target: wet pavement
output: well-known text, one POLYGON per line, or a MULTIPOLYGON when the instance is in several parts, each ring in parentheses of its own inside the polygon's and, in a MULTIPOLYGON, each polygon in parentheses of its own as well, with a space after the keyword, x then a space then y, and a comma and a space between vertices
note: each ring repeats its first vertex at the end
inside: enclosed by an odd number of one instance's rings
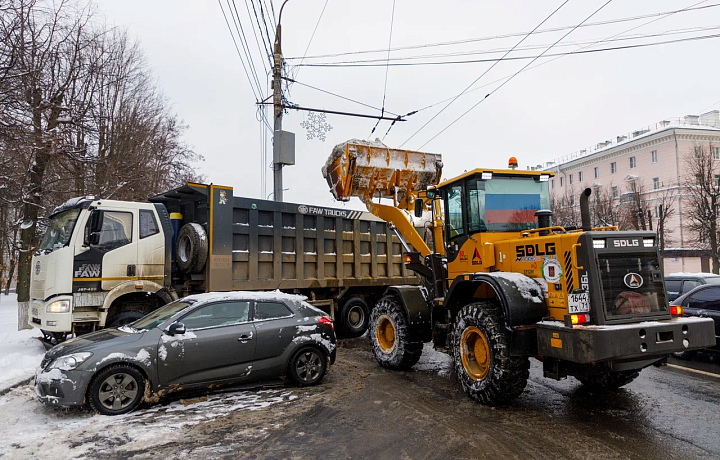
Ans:
POLYGON ((43 446, 25 437, 3 445, 7 430, 49 428, 48 424, 71 424, 66 433, 57 433, 57 442, 69 448, 67 456, 94 458, 218 458, 277 459, 345 458, 366 459, 613 458, 653 459, 720 458, 720 365, 702 356, 691 362, 671 361, 672 366, 645 369, 637 380, 615 393, 590 393, 572 378, 559 382, 543 378, 540 364, 532 360, 531 378, 524 394, 507 408, 489 408, 473 402, 462 392, 451 375, 449 358, 428 348, 414 371, 389 371, 376 365, 365 339, 341 340, 337 363, 320 386, 309 388, 285 388, 224 394, 193 401, 174 401, 168 406, 158 406, 118 418, 102 417, 85 412, 49 410, 30 400, 26 390, 18 389, 0 401, 0 412, 35 411, 33 418, 0 421, 0 458, 57 458, 58 447, 43 446), (684 370, 683 366, 696 367, 698 372, 684 370))

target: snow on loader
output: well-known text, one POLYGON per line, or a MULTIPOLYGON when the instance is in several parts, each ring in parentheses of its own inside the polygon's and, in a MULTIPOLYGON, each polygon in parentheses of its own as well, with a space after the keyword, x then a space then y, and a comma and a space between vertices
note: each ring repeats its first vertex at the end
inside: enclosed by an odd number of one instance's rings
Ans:
POLYGON ((682 308, 668 305, 656 233, 644 231, 619 231, 617 227, 591 227, 588 200, 592 192, 586 188, 580 196, 581 223, 578 228, 553 225, 548 182, 553 173, 516 170, 517 161, 512 157, 508 169, 479 168, 440 183, 442 166, 441 155, 391 149, 377 142, 351 141, 336 146, 322 171, 336 199, 345 201, 358 196, 372 213, 387 221, 405 244, 404 264, 424 278, 423 286, 390 286, 371 312, 370 335, 374 356, 382 366, 395 369, 412 367, 420 358, 423 343, 432 341, 436 349, 452 354, 457 377, 466 393, 479 402, 490 405, 507 404, 522 393, 529 377, 529 357, 541 360, 545 377, 564 380, 569 374, 591 388, 613 390, 633 381, 644 367, 664 364, 670 353, 708 347, 715 344, 713 320, 681 317, 682 308), (432 236, 430 248, 415 227, 429 229, 432 236), (377 203, 374 199, 392 198, 392 205, 377 203))

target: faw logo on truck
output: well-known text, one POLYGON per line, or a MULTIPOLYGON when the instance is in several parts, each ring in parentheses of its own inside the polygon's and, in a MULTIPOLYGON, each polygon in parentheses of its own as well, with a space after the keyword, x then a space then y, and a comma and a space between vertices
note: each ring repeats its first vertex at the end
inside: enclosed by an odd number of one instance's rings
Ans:
POLYGON ((338 217, 352 219, 359 219, 363 213, 362 211, 352 211, 335 209, 315 207, 303 205, 298 205, 298 213, 303 214, 316 215, 330 217, 338 217))
POLYGON ((74 275, 75 278, 96 278, 100 277, 101 273, 101 264, 84 264, 79 266, 74 275))

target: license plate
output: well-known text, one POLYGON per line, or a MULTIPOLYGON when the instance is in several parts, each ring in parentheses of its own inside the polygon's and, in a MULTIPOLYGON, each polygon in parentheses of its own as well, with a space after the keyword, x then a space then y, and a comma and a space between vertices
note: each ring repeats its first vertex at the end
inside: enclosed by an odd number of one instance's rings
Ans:
POLYGON ((584 313, 590 311, 589 294, 586 292, 582 293, 574 294, 568 294, 568 307, 569 313, 584 313))

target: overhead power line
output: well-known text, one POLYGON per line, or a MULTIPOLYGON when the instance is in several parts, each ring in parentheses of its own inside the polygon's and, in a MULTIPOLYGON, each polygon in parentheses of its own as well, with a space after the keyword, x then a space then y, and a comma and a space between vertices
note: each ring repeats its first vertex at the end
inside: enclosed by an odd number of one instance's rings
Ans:
POLYGON ((249 43, 243 29, 239 14, 236 7, 235 0, 231 0, 233 5, 230 8, 230 0, 227 0, 226 2, 230 11, 239 39, 247 60, 250 71, 254 78, 255 83, 261 100, 263 96, 262 86, 258 77, 251 51, 250 50, 249 43), (235 15, 232 14, 234 9, 235 15))
POLYGON ((222 5, 221 0, 217 0, 225 19, 226 24, 230 33, 238 55, 241 61, 244 70, 250 84, 251 89, 256 100, 256 103, 260 101, 261 97, 258 97, 254 84, 246 66, 246 65, 236 41, 235 36, 233 32, 222 5))
MULTIPOLYGON (((329 0, 326 0, 317 22, 309 40, 302 58, 300 64, 304 63, 304 57, 307 53, 312 42, 321 20, 323 16, 329 0)), ((294 72, 293 78, 297 78, 297 74, 298 74, 300 70, 299 68, 294 72)))
POLYGON ((607 6, 613 0, 609 0, 602 5, 587 17, 579 24, 565 34, 540 54, 522 68, 516 72, 509 78, 466 111, 454 120, 429 140, 423 144, 420 148, 421 149, 448 129, 458 121, 483 102, 490 96, 499 90, 508 83, 516 76, 528 67, 558 43, 567 37, 575 30, 607 6))
MULTIPOLYGON (((386 64, 389 64, 390 58, 390 50, 392 39, 392 35, 394 20, 395 0, 393 0, 391 16, 390 28, 386 64)), ((386 68, 384 86, 382 104, 381 113, 381 117, 384 116, 386 95, 389 66, 386 65, 386 68)), ((376 123, 371 132, 369 138, 374 133, 381 120, 379 117, 376 123)))
POLYGON ((402 147, 436 118, 458 99, 461 96, 474 86, 477 82, 497 65, 497 63, 501 61, 509 55, 514 49, 525 41, 533 32, 537 30, 563 7, 570 1, 566 0, 555 9, 532 30, 528 33, 491 66, 487 69, 460 93, 456 96, 438 112, 417 130, 399 146, 402 147))
MULTIPOLYGON (((254 1, 245 1, 245 5, 256 42, 258 45, 258 50, 261 56, 265 54, 267 58, 267 62, 271 68, 273 64, 272 59, 272 44, 267 42, 263 33, 258 15, 256 10, 254 1), (253 13, 251 14, 248 3, 252 4, 253 13), (255 18, 255 23, 253 23, 253 14, 255 18), (262 42, 262 47, 260 50, 260 42, 262 42), (257 34, 261 34, 259 40, 257 34), (255 25, 257 25, 257 32, 256 31, 255 25), (262 50, 262 49, 265 49, 264 54, 262 50)), ((266 75, 269 69, 265 66, 266 62, 263 58, 262 62, 266 75)))
MULTIPOLYGON (((720 6, 720 2, 714 4, 699 6, 695 5, 687 8, 643 15, 620 18, 584 24, 580 27, 592 27, 634 21, 656 17, 663 17, 680 13, 712 8, 720 6)), ((517 32, 506 34, 467 39, 424 44, 410 45, 392 48, 391 51, 396 51, 425 48, 447 46, 516 37, 523 36, 528 32, 517 32)), ((375 49, 371 50, 364 50, 309 56, 304 56, 304 59, 314 59, 338 57, 361 54, 386 53, 387 49, 375 49)), ((535 35, 572 29, 575 25, 569 25, 553 28, 536 30, 535 35)), ((299 57, 285 57, 287 61, 302 59, 299 57)))
MULTIPOLYGON (((282 77, 286 80, 299 85, 313 89, 317 91, 325 93, 344 100, 376 110, 380 111, 381 108, 374 106, 352 99, 329 91, 292 79, 286 77, 282 77)), ((387 110, 385 110, 386 113, 397 116, 402 116, 387 110)))

